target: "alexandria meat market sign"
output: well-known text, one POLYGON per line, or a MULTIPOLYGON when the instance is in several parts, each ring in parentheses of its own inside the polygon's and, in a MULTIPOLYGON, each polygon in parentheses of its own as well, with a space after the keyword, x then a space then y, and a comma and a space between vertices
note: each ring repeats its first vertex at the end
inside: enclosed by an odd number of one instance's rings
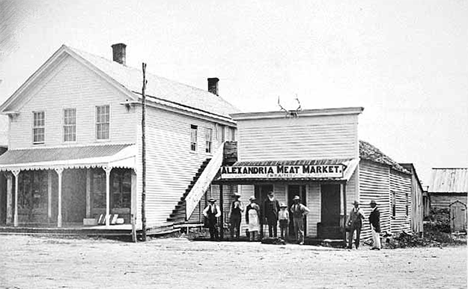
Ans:
POLYGON ((337 164, 335 165, 293 165, 291 166, 287 165, 265 166, 225 166, 221 168, 221 179, 232 179, 265 178, 342 178, 346 166, 342 164, 337 164))

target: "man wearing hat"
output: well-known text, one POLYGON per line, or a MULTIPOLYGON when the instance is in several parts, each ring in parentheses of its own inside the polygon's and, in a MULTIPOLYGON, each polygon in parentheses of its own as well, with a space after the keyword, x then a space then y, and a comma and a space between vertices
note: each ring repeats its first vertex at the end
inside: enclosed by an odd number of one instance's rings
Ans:
POLYGON ((293 200, 294 204, 291 207, 291 211, 293 218, 293 222, 295 234, 296 239, 298 244, 303 245, 304 243, 304 230, 303 226, 304 222, 303 219, 310 211, 306 206, 300 203, 300 197, 296 195, 293 200))
POLYGON ((372 209, 372 210, 369 216, 369 220, 371 228, 372 235, 373 241, 373 245, 372 250, 379 250, 381 249, 380 236, 381 229, 380 228, 380 212, 375 201, 376 200, 371 200, 370 205, 372 209))
POLYGON ((365 217, 364 213, 360 207, 360 204, 356 199, 353 204, 354 206, 350 213, 349 219, 347 224, 350 230, 348 238, 348 249, 352 249, 352 247, 354 232, 356 232, 355 246, 357 250, 358 249, 360 242, 360 235, 362 227, 362 221, 365 217))
POLYGON ((273 191, 269 191, 268 195, 263 204, 262 212, 263 212, 266 223, 268 226, 269 233, 269 237, 277 237, 277 230, 278 212, 280 209, 279 203, 277 199, 275 197, 273 191))
POLYGON ((231 204, 230 209, 230 231, 231 239, 234 239, 234 231, 236 235, 236 239, 239 239, 240 233, 241 215, 244 210, 244 208, 242 202, 238 199, 240 199, 240 194, 236 192, 233 196, 234 200, 231 204))
POLYGON ((219 236, 217 226, 217 220, 221 215, 221 211, 219 207, 216 203, 216 199, 210 198, 208 202, 209 202, 208 206, 204 209, 203 214, 207 220, 208 225, 209 229, 210 235, 211 240, 219 240, 219 236))

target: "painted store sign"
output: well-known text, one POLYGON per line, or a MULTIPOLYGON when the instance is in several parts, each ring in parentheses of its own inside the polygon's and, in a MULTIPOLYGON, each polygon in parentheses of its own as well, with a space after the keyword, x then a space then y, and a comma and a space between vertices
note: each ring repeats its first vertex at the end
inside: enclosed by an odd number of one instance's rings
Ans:
POLYGON ((291 166, 287 165, 265 166, 225 166, 221 168, 221 179, 232 179, 239 178, 237 179, 252 178, 342 178, 346 166, 342 164, 335 164, 333 165, 295 165, 291 166))

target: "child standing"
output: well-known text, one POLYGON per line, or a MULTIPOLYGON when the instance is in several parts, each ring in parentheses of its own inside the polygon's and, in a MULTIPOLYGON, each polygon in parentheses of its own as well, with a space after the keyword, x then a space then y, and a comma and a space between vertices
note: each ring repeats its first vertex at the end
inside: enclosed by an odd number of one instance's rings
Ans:
POLYGON ((278 218, 280 226, 281 238, 284 239, 288 239, 289 217, 289 213, 287 209, 286 210, 287 207, 288 206, 283 203, 282 202, 280 206, 280 210, 278 213, 278 218))

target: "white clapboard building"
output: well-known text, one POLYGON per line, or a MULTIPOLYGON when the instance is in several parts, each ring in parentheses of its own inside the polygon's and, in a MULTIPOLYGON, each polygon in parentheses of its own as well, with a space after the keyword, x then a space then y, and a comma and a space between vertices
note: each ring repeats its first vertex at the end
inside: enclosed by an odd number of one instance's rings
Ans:
MULTIPOLYGON (((142 156, 142 70, 126 66, 126 44, 112 45, 113 61, 62 45, 0 108, 0 112, 9 117, 8 151, 0 156, 0 169, 7 177, 7 188, 2 193, 0 205, 5 212, 2 222, 14 226, 43 226, 60 227, 99 223, 105 228, 117 223, 130 224, 132 217, 141 225, 142 156)), ((149 73, 146 77, 148 81, 147 88, 146 136, 147 148, 146 215, 148 228, 183 222, 194 214, 199 214, 200 208, 196 207, 220 166, 223 156, 223 142, 236 139, 236 124, 229 114, 239 111, 218 95, 218 78, 208 78, 209 92, 153 75, 149 73)))

